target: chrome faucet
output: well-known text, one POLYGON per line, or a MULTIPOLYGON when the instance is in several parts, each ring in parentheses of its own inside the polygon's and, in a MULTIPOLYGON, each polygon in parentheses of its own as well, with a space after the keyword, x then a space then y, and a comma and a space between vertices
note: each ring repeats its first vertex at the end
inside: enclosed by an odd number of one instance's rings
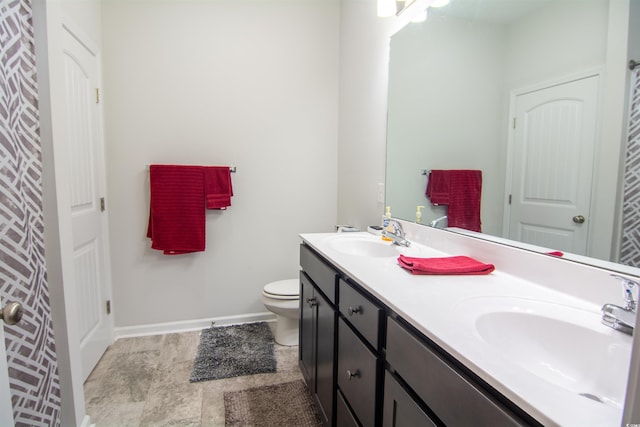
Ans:
POLYGON ((605 325, 632 336, 635 324, 637 303, 634 297, 633 290, 638 288, 639 283, 623 276, 612 274, 611 276, 621 281, 624 293, 625 307, 612 304, 605 304, 602 308, 602 318, 601 322, 605 325))
POLYGON ((436 228, 439 223, 447 218, 446 214, 445 216, 440 217, 434 220, 429 223, 429 226, 432 227, 436 228))
POLYGON ((405 238, 405 233, 403 229, 402 224, 398 221, 394 219, 389 219, 389 225, 391 225, 393 229, 393 232, 387 231, 385 228, 382 232, 382 235, 388 238, 392 239, 393 244, 409 247, 411 242, 405 238))

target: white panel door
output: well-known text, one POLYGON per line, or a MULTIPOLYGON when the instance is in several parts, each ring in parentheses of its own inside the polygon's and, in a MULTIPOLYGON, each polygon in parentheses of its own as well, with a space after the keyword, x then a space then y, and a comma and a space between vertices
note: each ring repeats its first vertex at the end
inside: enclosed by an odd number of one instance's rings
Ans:
POLYGON ((597 120, 598 76, 591 76, 516 96, 516 124, 513 141, 513 159, 509 224, 509 238, 549 248, 585 255, 587 249, 589 213, 590 209, 594 152, 596 138, 597 120))
MULTIPOLYGON (((0 426, 9 426, 14 425, 13 410, 11 401, 10 386, 8 372, 8 367, 6 354, 4 330, 1 320, 0 322, 0 426)), ((2 301, 0 297, 0 307, 4 307, 2 301)))
POLYGON ((63 41, 63 54, 65 81, 66 127, 69 159, 70 195, 74 253, 75 289, 78 306, 75 310, 81 338, 80 343, 83 375, 86 379, 112 340, 112 326, 107 312, 108 284, 106 254, 106 220, 101 203, 104 185, 103 150, 100 129, 100 112, 97 95, 98 81, 98 60, 94 51, 88 48, 78 35, 65 27, 63 41))

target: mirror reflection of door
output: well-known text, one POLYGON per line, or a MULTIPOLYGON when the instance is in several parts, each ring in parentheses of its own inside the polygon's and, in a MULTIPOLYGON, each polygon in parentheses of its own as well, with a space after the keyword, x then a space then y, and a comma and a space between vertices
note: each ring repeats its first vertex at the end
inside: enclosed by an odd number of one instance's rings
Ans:
POLYGON ((517 95, 511 108, 515 113, 512 132, 512 161, 510 177, 511 187, 510 198, 511 204, 507 205, 508 233, 509 238, 557 250, 586 255, 588 241, 594 153, 597 125, 597 107, 599 75, 590 75, 517 95))

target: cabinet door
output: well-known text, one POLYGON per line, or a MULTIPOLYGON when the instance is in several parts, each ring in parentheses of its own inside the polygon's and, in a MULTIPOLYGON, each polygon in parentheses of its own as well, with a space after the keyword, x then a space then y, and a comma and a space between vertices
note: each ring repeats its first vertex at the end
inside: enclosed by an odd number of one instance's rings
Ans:
POLYGON ((299 333, 300 337, 299 352, 299 363, 301 371, 309 389, 313 393, 315 393, 315 378, 316 374, 315 369, 315 335, 314 331, 315 325, 315 315, 316 307, 314 303, 314 291, 313 286, 304 273, 300 271, 300 310, 299 333))
POLYGON ((335 366, 334 359, 336 319, 337 316, 332 306, 320 293, 316 293, 315 296, 317 304, 316 321, 316 333, 317 337, 316 344, 316 398, 319 404, 324 419, 325 425, 330 425, 333 418, 333 411, 335 399, 335 366))
POLYGON ((357 421, 354 417, 347 405, 340 391, 337 392, 336 417, 336 426, 341 427, 360 427, 357 421))
POLYGON ((393 377, 386 371, 385 380, 383 414, 383 427, 436 427, 436 425, 420 407, 393 377))
POLYGON ((338 321, 339 327, 338 360, 337 381, 340 390, 351 407, 355 415, 363 426, 374 426, 376 417, 376 396, 378 360, 375 356, 342 319, 338 321))

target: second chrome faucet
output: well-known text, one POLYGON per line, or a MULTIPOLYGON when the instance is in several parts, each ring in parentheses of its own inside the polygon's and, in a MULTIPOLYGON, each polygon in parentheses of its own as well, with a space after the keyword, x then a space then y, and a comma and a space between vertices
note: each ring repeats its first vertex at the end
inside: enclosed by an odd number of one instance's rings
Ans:
POLYGON ((605 304, 602 308, 602 318, 601 322, 605 325, 630 335, 633 334, 636 318, 636 311, 637 305, 636 298, 633 294, 637 292, 640 283, 622 276, 612 274, 612 276, 620 281, 623 286, 625 306, 623 307, 613 304, 605 304))

